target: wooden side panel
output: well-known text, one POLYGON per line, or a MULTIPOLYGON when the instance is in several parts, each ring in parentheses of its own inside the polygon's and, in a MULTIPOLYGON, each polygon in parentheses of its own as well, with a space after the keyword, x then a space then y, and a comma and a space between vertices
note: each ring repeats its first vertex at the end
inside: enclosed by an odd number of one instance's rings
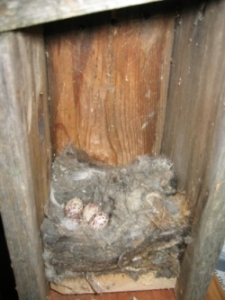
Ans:
POLYGON ((37 30, 27 33, 8 33, 0 35, 0 107, 0 151, 1 155, 0 166, 0 199, 1 213, 11 259, 16 281, 19 298, 25 300, 42 300, 46 298, 46 288, 39 228, 38 224, 43 216, 43 205, 47 198, 47 185, 49 154, 49 140, 46 102, 47 102, 44 52, 42 32, 37 30))
POLYGON ((70 22, 49 26, 47 32, 47 43, 49 78, 51 89, 53 137, 53 145, 57 154, 70 142, 86 151, 96 159, 112 164, 124 164, 130 162, 138 155, 146 153, 153 155, 158 154, 161 146, 162 133, 164 122, 170 63, 170 59, 173 37, 174 20, 170 14, 151 15, 156 6, 145 6, 137 8, 119 11, 112 14, 107 13, 94 17, 88 17, 70 22))
POLYGON ((203 299, 222 246, 225 234, 225 183, 225 140, 224 136, 225 128, 225 108, 224 104, 225 94, 225 61, 224 57, 225 37, 225 1, 209 1, 192 7, 183 7, 183 11, 177 22, 174 45, 173 61, 170 84, 162 151, 173 160, 180 179, 180 189, 186 190, 190 196, 193 212, 193 223, 192 234, 195 240, 186 251, 182 266, 182 272, 177 287, 177 298, 184 300, 199 300, 203 299))
POLYGON ((0 2, 0 32, 15 29, 39 24, 56 20, 60 20, 76 16, 84 15, 102 11, 110 10, 130 6, 147 3, 150 2, 159 1, 161 0, 91 0, 59 0, 52 0, 48 1, 44 0, 22 0, 14 0, 13 2, 8 0, 4 0, 0 2))
POLYGON ((44 207, 49 196, 49 186, 51 174, 50 175, 51 163, 51 148, 50 141, 49 118, 48 106, 47 83, 46 56, 42 29, 40 27, 33 29, 24 31, 24 37, 27 39, 24 51, 23 65, 29 64, 30 69, 29 72, 30 80, 26 86, 26 93, 31 100, 28 105, 27 110, 30 120, 28 126, 28 133, 29 151, 32 174, 34 182, 34 190, 37 213, 38 221, 38 226, 42 223, 44 215, 44 207))

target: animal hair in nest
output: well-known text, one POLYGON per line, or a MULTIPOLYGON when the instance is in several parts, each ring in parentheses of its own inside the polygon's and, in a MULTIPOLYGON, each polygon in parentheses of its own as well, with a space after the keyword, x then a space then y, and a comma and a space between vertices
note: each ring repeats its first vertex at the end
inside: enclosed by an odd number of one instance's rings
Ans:
POLYGON ((52 174, 50 199, 45 209, 46 216, 41 227, 44 246, 44 255, 46 276, 49 281, 59 283, 66 278, 111 272, 127 272, 135 281, 140 274, 152 271, 159 277, 173 277, 179 274, 179 258, 189 232, 189 210, 187 198, 183 194, 177 193, 177 178, 173 168, 173 163, 165 157, 151 157, 146 155, 140 156, 132 163, 124 166, 111 166, 91 160, 86 153, 69 146, 55 160, 52 166, 52 174))

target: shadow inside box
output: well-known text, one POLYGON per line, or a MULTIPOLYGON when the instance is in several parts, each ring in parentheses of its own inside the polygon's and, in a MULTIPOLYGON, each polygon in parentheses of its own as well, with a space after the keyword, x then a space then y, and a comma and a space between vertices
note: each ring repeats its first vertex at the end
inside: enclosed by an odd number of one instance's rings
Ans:
POLYGON ((1 215, 0 216, 0 271, 0 300, 19 300, 18 295, 15 288, 15 281, 13 271, 11 267, 11 263, 7 246, 4 231, 1 215))

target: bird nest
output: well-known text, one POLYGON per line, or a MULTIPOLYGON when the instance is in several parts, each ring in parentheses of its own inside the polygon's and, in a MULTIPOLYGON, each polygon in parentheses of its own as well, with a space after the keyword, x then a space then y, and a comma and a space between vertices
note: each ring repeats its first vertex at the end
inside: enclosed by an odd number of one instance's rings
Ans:
POLYGON ((55 159, 52 168, 52 175, 50 199, 45 210, 46 216, 41 227, 44 246, 44 256, 47 279, 52 282, 59 283, 64 279, 78 276, 86 278, 92 286, 91 274, 99 274, 111 272, 124 272, 128 274, 135 280, 142 274, 152 271, 159 277, 175 277, 179 274, 180 256, 186 242, 190 240, 188 236, 189 228, 189 213, 188 200, 184 194, 178 193, 176 189, 177 181, 172 162, 164 157, 139 156, 133 163, 123 166, 110 166, 92 161, 84 152, 69 147, 55 159))

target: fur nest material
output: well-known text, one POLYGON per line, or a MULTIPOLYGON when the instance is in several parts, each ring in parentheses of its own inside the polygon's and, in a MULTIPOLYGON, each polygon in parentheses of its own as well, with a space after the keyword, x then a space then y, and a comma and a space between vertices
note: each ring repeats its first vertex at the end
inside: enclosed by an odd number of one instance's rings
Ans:
POLYGON ((126 272, 135 280, 142 274, 153 270, 158 277, 176 277, 179 272, 179 259, 189 231, 189 211, 187 198, 176 191, 177 181, 172 162, 164 157, 150 157, 146 155, 138 157, 133 163, 123 166, 110 166, 92 161, 85 153, 69 146, 64 152, 55 159, 52 168, 52 175, 50 199, 45 211, 46 217, 41 227, 44 249, 44 256, 47 279, 52 282, 59 283, 64 279, 69 277, 84 276, 88 279, 92 273, 96 274, 110 272, 126 272))

